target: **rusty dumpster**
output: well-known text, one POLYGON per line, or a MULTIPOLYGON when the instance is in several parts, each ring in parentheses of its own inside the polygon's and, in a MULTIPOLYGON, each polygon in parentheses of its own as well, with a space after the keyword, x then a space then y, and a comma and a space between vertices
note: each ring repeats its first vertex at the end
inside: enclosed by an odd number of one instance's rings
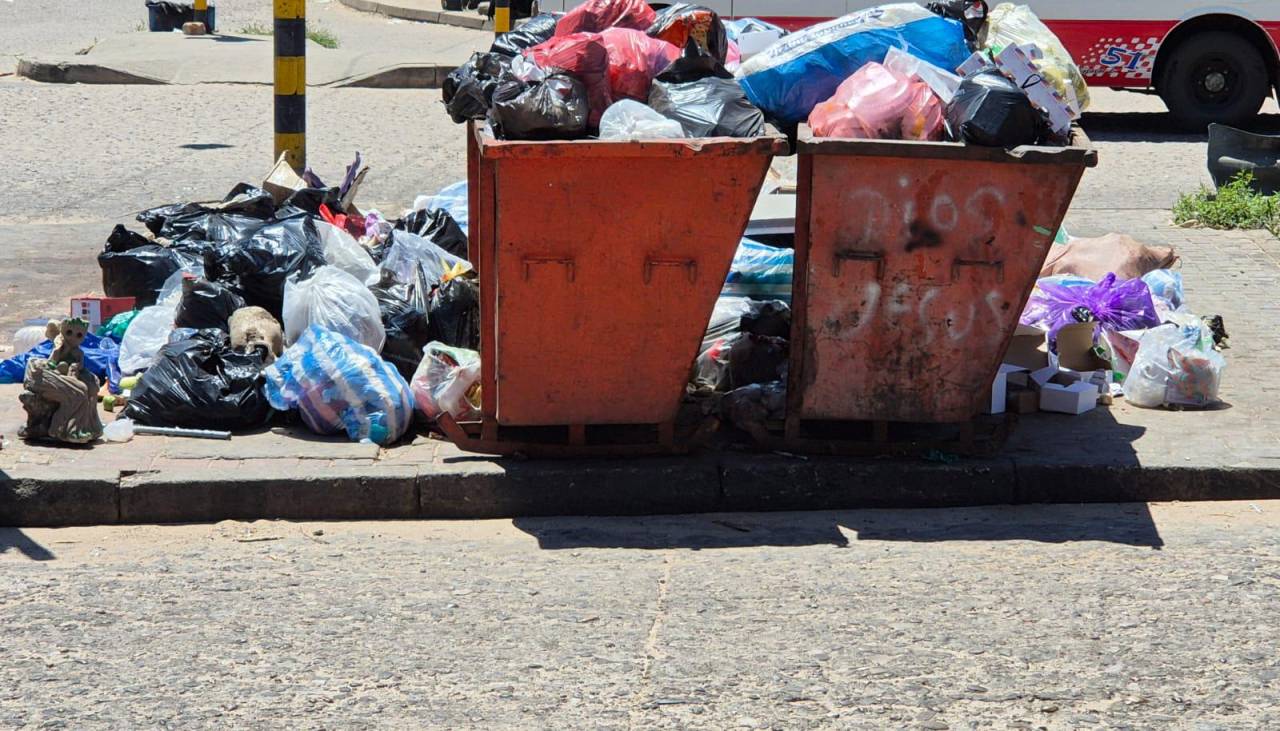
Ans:
POLYGON ((953 143, 817 138, 803 126, 798 141, 797 221, 792 334, 786 429, 788 439, 799 439, 810 422, 857 422, 886 423, 961 423, 977 416, 1085 168, 1096 165, 1096 153, 1078 129, 1070 147, 1022 147, 1011 150, 953 143))
POLYGON ((443 418, 441 428, 464 449, 486 453, 569 454, 665 452, 680 450, 674 424, 704 331, 774 154, 788 149, 785 138, 776 134, 749 139, 715 138, 664 141, 501 141, 483 124, 473 124, 467 132, 470 200, 470 251, 481 281, 482 422, 463 426, 443 418), (594 434, 608 431, 608 443, 597 443, 594 434))

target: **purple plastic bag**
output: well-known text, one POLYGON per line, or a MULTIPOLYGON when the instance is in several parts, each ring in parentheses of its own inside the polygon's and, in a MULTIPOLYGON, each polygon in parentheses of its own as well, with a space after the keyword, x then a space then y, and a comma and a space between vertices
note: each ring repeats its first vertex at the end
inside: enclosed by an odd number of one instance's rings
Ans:
POLYGON ((1069 286, 1042 280, 1033 291, 1020 320, 1022 324, 1048 330, 1050 342, 1054 342, 1059 330, 1068 325, 1095 320, 1104 328, 1112 332, 1151 328, 1161 324, 1148 285, 1141 279, 1122 280, 1118 283, 1115 273, 1110 273, 1098 283, 1088 287, 1069 286))

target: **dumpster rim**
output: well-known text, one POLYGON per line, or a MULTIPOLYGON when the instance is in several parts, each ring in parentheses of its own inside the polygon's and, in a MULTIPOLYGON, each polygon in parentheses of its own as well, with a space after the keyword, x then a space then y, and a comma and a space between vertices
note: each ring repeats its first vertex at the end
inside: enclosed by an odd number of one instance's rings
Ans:
POLYGON ((589 139, 567 140, 501 140, 495 137, 489 124, 484 122, 474 125, 474 135, 481 157, 486 159, 567 157, 584 158, 726 156, 746 154, 786 155, 791 150, 787 138, 771 126, 767 126, 764 134, 754 137, 704 137, 663 140, 613 140, 589 139))
POLYGON ((797 136, 797 153, 803 155, 855 155, 885 157, 902 157, 1024 164, 1081 164, 1087 167, 1096 167, 1098 161, 1097 152, 1088 136, 1078 124, 1072 126, 1072 144, 1068 146, 1025 145, 1012 148, 993 147, 957 142, 929 142, 925 141, 816 137, 808 124, 800 124, 797 136))

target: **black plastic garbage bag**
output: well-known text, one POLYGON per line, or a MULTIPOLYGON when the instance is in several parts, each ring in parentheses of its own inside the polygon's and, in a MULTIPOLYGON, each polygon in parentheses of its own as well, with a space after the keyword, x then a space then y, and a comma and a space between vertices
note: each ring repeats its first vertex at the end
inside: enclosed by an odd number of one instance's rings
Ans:
POLYGON ((277 319, 281 318, 284 286, 287 279, 296 274, 305 279, 315 269, 326 264, 321 242, 313 219, 303 213, 280 220, 267 223, 245 238, 213 247, 206 252, 204 260, 206 277, 232 287, 243 295, 247 304, 263 307, 277 319))
POLYGON ((201 329, 216 328, 229 333, 229 318, 237 310, 245 306, 245 301, 237 292, 220 283, 201 278, 197 278, 183 282, 183 294, 177 309, 174 324, 176 328, 192 328, 201 329))
POLYGON ((524 88, 525 84, 513 75, 510 66, 510 58, 496 53, 477 53, 467 62, 450 73, 442 86, 442 96, 448 112, 455 123, 462 123, 472 119, 483 119, 487 116, 491 103, 500 87, 504 87, 503 98, 509 98, 524 88))
POLYGON ((715 308, 704 338, 704 350, 717 340, 738 333, 748 333, 765 336, 786 338, 790 336, 791 320, 791 311, 788 304, 779 300, 754 300, 743 298, 722 298, 715 308))
POLYGON ((1046 131, 1046 123, 1024 92, 1012 81, 997 71, 986 71, 964 79, 951 103, 946 107, 946 117, 952 133, 965 142, 981 145, 1008 148, 1036 143, 1046 131))
POLYGON ((720 16, 713 10, 705 6, 683 3, 676 3, 658 11, 656 19, 647 32, 649 36, 665 41, 684 49, 689 42, 695 42, 701 50, 722 63, 726 60, 728 48, 728 36, 720 16))
POLYGON ((431 301, 428 313, 430 340, 438 341, 451 346, 479 350, 480 340, 479 311, 479 287, 476 281, 462 277, 457 277, 442 284, 436 291, 431 301))
POLYGON ((668 76, 666 71, 653 82, 648 105, 665 116, 679 122, 689 137, 754 137, 764 133, 765 123, 763 112, 748 100, 742 88, 735 80, 714 75, 692 81, 683 82, 667 81, 668 76))
POLYGON ((370 288, 378 302, 386 337, 381 356, 393 365, 407 380, 411 380, 423 356, 423 349, 432 339, 428 316, 428 304, 429 288, 424 288, 425 279, 420 276, 417 283, 408 286, 385 282, 370 288))
POLYGON ((446 209, 419 209, 412 212, 394 224, 394 229, 406 231, 428 239, 448 252, 464 259, 468 259, 468 237, 446 209))
POLYGON ((524 50, 540 44, 554 36, 558 18, 550 13, 545 13, 532 18, 514 30, 498 37, 491 46, 490 52, 513 58, 518 55, 524 50))
POLYGON ((786 379, 788 360, 788 342, 783 338, 744 333, 740 333, 720 339, 698 357, 695 370, 694 385, 720 392, 725 392, 756 383, 764 383, 786 379))
POLYGON ((526 140, 576 139, 586 136, 590 112, 586 88, 579 80, 565 74, 551 74, 541 82, 532 84, 512 99, 504 100, 495 95, 489 115, 495 134, 501 139, 526 140))
POLYGON ((281 205, 277 212, 277 217, 285 217, 301 211, 313 216, 319 216, 320 205, 326 205, 332 213, 342 213, 339 189, 335 187, 325 188, 307 187, 293 192, 281 205))
POLYGON ((272 410, 262 389, 263 356, 260 352, 238 353, 231 348, 227 335, 219 331, 201 330, 192 338, 168 344, 161 348, 153 365, 145 371, 133 392, 122 415, 144 425, 237 431, 252 429, 263 425, 271 418, 272 410))
POLYGON ((989 10, 987 2, 983 0, 937 0, 927 4, 927 9, 934 13, 950 19, 960 21, 965 29, 966 41, 971 50, 978 50, 979 46, 978 37, 986 23, 989 10))
POLYGON ((118 224, 109 238, 105 249, 97 257, 102 273, 103 291, 109 297, 134 297, 138 308, 153 305, 166 279, 181 268, 186 260, 181 253, 148 241, 118 224))
POLYGON ((180 203, 157 207, 139 213, 136 218, 155 235, 174 241, 188 239, 221 242, 244 235, 248 230, 275 215, 275 206, 271 195, 262 189, 247 183, 240 183, 225 196, 222 202, 214 204, 192 203, 180 203), (213 221, 206 221, 212 215, 213 221))
POLYGON ((155 242, 140 234, 128 229, 123 224, 117 224, 109 235, 106 244, 105 251, 115 253, 123 252, 143 246, 154 244, 155 242))

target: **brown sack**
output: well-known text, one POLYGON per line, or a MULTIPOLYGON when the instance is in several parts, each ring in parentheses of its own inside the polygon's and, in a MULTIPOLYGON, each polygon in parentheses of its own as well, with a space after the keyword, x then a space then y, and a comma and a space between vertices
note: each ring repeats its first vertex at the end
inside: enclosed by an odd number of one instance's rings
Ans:
POLYGON ((1128 235, 1112 233, 1098 238, 1078 238, 1063 246, 1053 246, 1048 259, 1040 273, 1040 277, 1071 274, 1097 281, 1113 271, 1120 280, 1139 278, 1153 270, 1171 268, 1180 260, 1171 247, 1156 247, 1145 245, 1128 235))

